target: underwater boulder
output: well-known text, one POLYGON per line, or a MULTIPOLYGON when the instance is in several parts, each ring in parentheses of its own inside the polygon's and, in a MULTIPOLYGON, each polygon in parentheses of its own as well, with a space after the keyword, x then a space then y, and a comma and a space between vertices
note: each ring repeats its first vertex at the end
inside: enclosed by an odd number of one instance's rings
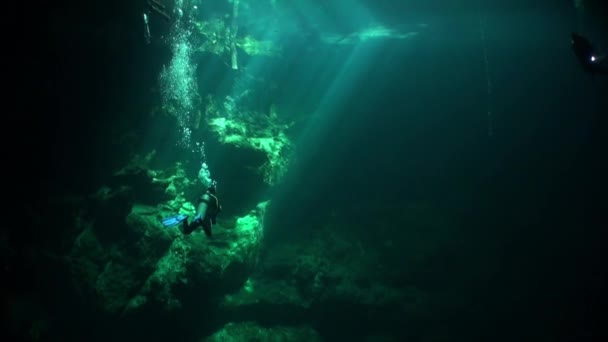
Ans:
POLYGON ((76 287, 102 311, 112 315, 136 314, 151 305, 158 310, 169 312, 181 308, 185 298, 202 293, 211 298, 222 295, 241 287, 246 280, 257 261, 259 248, 263 234, 263 221, 267 202, 262 202, 248 214, 237 219, 233 228, 224 228, 219 224, 214 227, 214 236, 208 239, 203 232, 196 231, 189 235, 183 235, 177 227, 164 227, 160 222, 165 213, 157 207, 134 205, 126 218, 122 237, 111 242, 100 240, 91 227, 85 228, 77 238, 69 255, 71 269, 76 287))
POLYGON ((121 236, 110 241, 101 239, 91 223, 84 223, 87 225, 76 239, 68 256, 74 284, 81 294, 92 301, 96 307, 109 314, 116 314, 122 312, 133 296, 143 285, 143 277, 153 271, 157 260, 161 257, 163 252, 171 244, 171 236, 168 231, 149 229, 150 226, 158 225, 156 217, 158 209, 140 205, 135 205, 121 226, 122 230, 121 236))
POLYGON ((184 235, 176 228, 161 227, 157 224, 148 227, 148 230, 164 231, 164 234, 149 233, 150 236, 171 236, 169 245, 155 263, 141 287, 131 298, 126 308, 128 312, 136 312, 150 304, 160 306, 169 311, 181 308, 183 304, 191 303, 190 298, 199 298, 203 292, 208 299, 224 295, 239 288, 244 284, 258 260, 258 254, 263 234, 264 218, 267 202, 262 202, 248 214, 237 219, 234 228, 224 228, 219 225, 214 226, 214 235, 210 239, 202 232, 196 231, 189 235, 184 235))
MULTIPOLYGON (((226 295, 221 304, 222 313, 230 321, 242 321, 253 320, 267 324, 294 324, 311 322, 320 317, 342 312, 383 312, 396 317, 411 317, 426 312, 429 306, 429 297, 427 293, 413 286, 394 287, 384 275, 385 270, 379 261, 377 253, 373 249, 368 249, 353 239, 335 232, 326 231, 318 234, 307 240, 303 239, 274 246, 265 256, 261 267, 252 275, 238 292, 226 295)), ((352 322, 363 322, 366 317, 353 315, 352 322)))
POLYGON ((238 342, 261 341, 279 341, 302 342, 312 342, 321 341, 321 338, 315 330, 306 326, 287 326, 265 327, 259 325, 253 322, 244 322, 242 323, 228 323, 223 328, 204 340, 205 342, 228 341, 238 342))
MULTIPOLYGON (((227 146, 232 146, 242 151, 247 151, 256 156, 255 163, 240 163, 256 170, 262 177, 265 184, 272 186, 280 183, 288 169, 293 150, 293 144, 287 131, 293 126, 295 122, 286 122, 280 119, 276 106, 272 105, 267 109, 239 109, 236 100, 229 96, 222 100, 210 96, 206 99, 208 103, 206 111, 207 123, 209 129, 215 136, 220 144, 227 146)), ((239 98, 250 91, 246 90, 239 98)))
POLYGON ((177 162, 171 167, 164 169, 154 169, 150 165, 156 157, 156 153, 154 150, 145 156, 135 155, 129 163, 115 173, 109 182, 109 186, 114 189, 123 187, 128 189, 130 194, 131 203, 140 203, 150 205, 154 205, 174 198, 179 194, 192 188, 193 182, 187 176, 183 163, 177 162))

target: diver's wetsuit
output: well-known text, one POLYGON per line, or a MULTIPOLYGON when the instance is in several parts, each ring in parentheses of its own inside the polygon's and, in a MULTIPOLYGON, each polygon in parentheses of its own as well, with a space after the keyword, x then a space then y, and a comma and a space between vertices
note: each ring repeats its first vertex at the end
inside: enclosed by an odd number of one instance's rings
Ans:
POLYGON ((188 224, 188 220, 184 220, 183 233, 187 235, 191 233, 200 226, 202 226, 205 233, 208 237, 212 237, 212 225, 216 223, 216 217, 221 211, 221 206, 217 197, 213 190, 209 190, 200 197, 197 208, 197 214, 192 222, 188 224))
POLYGON ((603 56, 600 56, 598 52, 588 39, 576 33, 572 33, 571 38, 571 45, 573 50, 575 54, 582 66, 585 71, 592 73, 604 74, 608 74, 608 66, 602 63, 603 56))

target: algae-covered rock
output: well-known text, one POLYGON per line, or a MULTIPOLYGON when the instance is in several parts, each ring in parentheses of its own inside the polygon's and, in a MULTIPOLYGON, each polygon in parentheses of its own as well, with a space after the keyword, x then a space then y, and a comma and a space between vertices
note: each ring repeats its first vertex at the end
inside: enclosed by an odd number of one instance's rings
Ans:
MULTIPOLYGON (((186 236, 182 234, 179 227, 163 227, 160 219, 170 213, 160 205, 156 207, 138 204, 133 205, 130 212, 124 220, 123 232, 119 239, 109 242, 100 241, 92 227, 84 229, 73 245, 69 259, 77 286, 94 298, 100 308, 109 313, 134 313, 151 303, 169 310, 181 308, 182 298, 202 288, 206 288, 208 296, 223 295, 232 290, 237 289, 244 283, 257 261, 258 251, 263 235, 263 221, 267 202, 262 202, 248 214, 236 219, 235 228, 225 229, 218 225, 214 227, 214 235, 211 239, 198 231, 186 236)), ((191 203, 185 202, 179 212, 192 215, 194 207, 191 203)))
POLYGON ((260 321, 288 322, 301 320, 312 315, 326 307, 330 307, 336 312, 360 308, 362 312, 391 312, 397 315, 416 315, 429 310, 429 294, 413 286, 392 286, 383 275, 384 271, 376 251, 367 249, 353 238, 328 231, 324 231, 307 240, 300 240, 275 246, 267 252, 259 268, 238 292, 226 295, 221 304, 226 316, 236 319, 254 319, 260 321))
POLYGON ((281 326, 268 328, 260 326, 252 322, 246 322, 242 323, 228 323, 219 331, 204 340, 207 342, 222 342, 226 341, 241 342, 259 341, 280 342, 312 342, 321 341, 319 334, 313 329, 309 327, 295 327, 281 326))
POLYGON ((72 249, 68 257, 70 264, 70 268, 75 280, 74 284, 77 290, 83 294, 89 294, 95 291, 97 279, 103 268, 107 259, 104 248, 99 241, 90 227, 87 227, 78 235, 73 244, 72 249))
POLYGON ((246 54, 254 56, 263 56, 272 57, 280 55, 282 51, 280 47, 274 42, 269 40, 259 40, 255 38, 250 35, 244 37, 237 40, 237 46, 243 50, 246 54))
POLYGON ((194 217, 196 207, 186 198, 198 198, 192 195, 201 185, 189 179, 180 163, 166 170, 155 170, 148 168, 152 153, 145 157, 135 157, 129 165, 117 172, 111 186, 104 186, 90 197, 91 210, 76 221, 80 232, 72 245, 67 258, 76 288, 102 311, 112 314, 132 314, 138 312, 147 305, 154 305, 165 310, 179 309, 182 305, 183 298, 201 288, 206 288, 208 297, 220 296, 239 288, 246 280, 257 261, 259 247, 263 236, 263 222, 267 202, 262 202, 247 215, 225 220, 234 223, 230 228, 221 227, 221 223, 215 226, 213 238, 209 238, 202 232, 196 231, 189 235, 183 235, 179 226, 165 227, 161 224, 161 218, 179 213, 194 217), (136 188, 132 183, 155 187, 165 200, 149 205, 150 200, 141 203, 136 188))
POLYGON ((181 299, 192 293, 199 292, 204 289, 207 296, 223 295, 227 292, 240 287, 246 280, 256 262, 259 248, 263 234, 263 219, 267 202, 262 202, 253 210, 249 214, 237 219, 236 227, 232 229, 223 229, 218 226, 214 227, 215 231, 213 238, 208 238, 204 233, 196 231, 186 236, 182 235, 177 228, 169 230, 163 227, 153 227, 149 229, 163 231, 164 233, 151 233, 147 235, 161 239, 168 236, 173 236, 170 245, 164 254, 159 257, 152 271, 141 288, 128 304, 128 311, 139 309, 141 305, 148 303, 152 300, 170 310, 181 307, 182 303, 181 299))
POLYGON ((240 288, 247 280, 258 260, 258 255, 263 236, 264 218, 267 202, 262 202, 248 214, 237 219, 235 228, 223 230, 214 235, 213 241, 205 244, 206 238, 202 233, 196 234, 192 242, 198 244, 199 248, 193 249, 188 268, 189 278, 198 283, 206 283, 210 294, 222 295, 240 288))
POLYGON ((267 157, 262 165, 252 165, 258 168, 264 179, 265 183, 269 185, 275 185, 282 179, 287 170, 292 149, 292 143, 286 132, 293 123, 284 123, 279 120, 274 105, 270 109, 270 113, 260 113, 255 111, 237 110, 231 101, 224 102, 223 106, 216 100, 210 97, 206 114, 208 127, 216 134, 219 141, 224 144, 235 146, 242 149, 249 149, 262 152, 267 157))
POLYGON ((224 310, 237 310, 246 306, 261 304, 264 305, 277 305, 281 306, 286 305, 302 308, 309 308, 311 303, 309 300, 305 300, 295 286, 289 280, 281 279, 273 279, 265 277, 250 277, 242 288, 236 293, 226 295, 221 303, 224 310))
POLYGON ((114 313, 121 311, 129 300, 131 295, 137 288, 139 282, 134 271, 135 267, 126 263, 122 263, 118 260, 113 260, 106 263, 103 270, 99 274, 95 286, 96 292, 100 301, 100 305, 109 312, 114 313))

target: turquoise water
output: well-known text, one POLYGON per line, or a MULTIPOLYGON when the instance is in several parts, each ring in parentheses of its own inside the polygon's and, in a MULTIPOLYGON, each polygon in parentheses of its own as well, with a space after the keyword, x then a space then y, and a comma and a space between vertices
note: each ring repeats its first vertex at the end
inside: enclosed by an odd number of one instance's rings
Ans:
POLYGON ((599 2, 507 1, 490 4, 478 1, 177 1, 89 4, 45 4, 32 17, 38 43, 26 59, 30 66, 15 88, 31 90, 21 106, 28 115, 18 116, 27 138, 19 150, 10 151, 7 163, 19 166, 19 191, 8 199, 19 211, 1 237, 7 334, 26 341, 138 340, 219 341, 590 341, 600 339, 605 281, 603 262, 606 123, 608 76, 585 73, 571 49, 570 32, 578 31, 608 52, 605 9, 599 2), (161 218, 182 212, 191 219, 200 211, 201 195, 214 183, 222 207, 210 239, 199 228, 186 236, 179 227, 162 227, 161 218))

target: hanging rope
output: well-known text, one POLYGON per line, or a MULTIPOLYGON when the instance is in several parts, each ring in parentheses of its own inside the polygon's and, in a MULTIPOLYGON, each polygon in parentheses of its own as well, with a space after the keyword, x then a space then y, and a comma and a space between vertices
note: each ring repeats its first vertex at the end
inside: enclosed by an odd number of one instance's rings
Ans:
POLYGON ((490 72, 490 68, 488 54, 485 25, 485 20, 482 15, 480 9, 479 16, 479 23, 480 35, 482 47, 482 52, 484 69, 484 73, 486 82, 486 97, 487 105, 486 109, 487 123, 487 133, 490 138, 494 135, 494 119, 492 109, 492 84, 490 72))
POLYGON ((584 11, 585 9, 583 0, 574 0, 573 3, 576 13, 577 28, 579 33, 585 32, 584 31, 584 25, 583 21, 584 11))

